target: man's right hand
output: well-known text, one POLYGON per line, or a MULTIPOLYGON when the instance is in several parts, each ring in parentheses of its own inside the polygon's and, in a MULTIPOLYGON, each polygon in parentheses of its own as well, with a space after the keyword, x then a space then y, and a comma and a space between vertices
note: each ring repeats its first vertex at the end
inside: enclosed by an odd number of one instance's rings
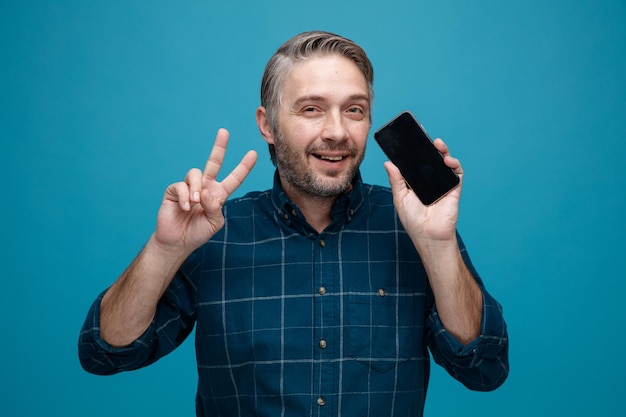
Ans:
POLYGON ((198 169, 193 169, 188 172, 184 181, 170 185, 166 191, 158 214, 156 230, 141 252, 137 257, 105 294, 101 303, 100 320, 101 337, 112 346, 117 347, 126 346, 141 335, 149 326, 154 316, 158 302, 180 266, 189 254, 211 238, 224 224, 222 209, 223 205, 230 195, 240 186, 255 164, 257 157, 256 151, 249 151, 234 170, 223 181, 218 182, 216 178, 223 162, 229 135, 225 129, 219 129, 214 145, 203 172, 198 169))
POLYGON ((225 129, 219 129, 210 155, 207 161, 203 172, 196 168, 190 170, 183 181, 172 184, 167 188, 158 214, 156 230, 154 237, 155 241, 164 248, 183 252, 188 255, 208 240, 224 226, 222 207, 231 194, 240 186, 252 169, 257 159, 257 153, 251 150, 243 158, 233 171, 220 182, 217 181, 217 176, 222 165, 228 142, 229 132, 225 129))

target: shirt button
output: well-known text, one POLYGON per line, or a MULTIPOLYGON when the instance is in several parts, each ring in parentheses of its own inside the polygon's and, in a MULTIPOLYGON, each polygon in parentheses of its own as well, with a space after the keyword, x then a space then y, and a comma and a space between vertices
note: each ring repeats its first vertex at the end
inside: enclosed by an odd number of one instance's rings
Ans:
POLYGON ((318 406, 324 406, 326 402, 325 401, 324 397, 320 397, 322 396, 318 397, 316 403, 317 401, 318 406))
POLYGON ((327 343, 326 340, 322 339, 323 340, 320 340, 318 344, 321 349, 325 349, 327 347, 327 343))
POLYGON ((325 295, 326 293, 327 292, 325 287, 321 286, 322 287, 319 287, 318 291, 319 295, 325 295))
POLYGON ((383 288, 382 288, 378 290, 378 294, 381 298, 382 297, 386 296, 386 290, 383 288))
POLYGON ((325 247, 325 243, 324 239, 320 239, 319 244, 321 247, 325 247))

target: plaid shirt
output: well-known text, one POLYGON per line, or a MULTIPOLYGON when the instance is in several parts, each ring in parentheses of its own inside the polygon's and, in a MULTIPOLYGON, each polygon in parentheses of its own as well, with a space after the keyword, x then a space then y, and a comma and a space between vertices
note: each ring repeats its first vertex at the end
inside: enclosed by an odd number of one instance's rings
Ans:
POLYGON ((462 256, 483 291, 482 335, 465 347, 446 332, 437 316, 433 296, 419 256, 397 218, 389 188, 362 184, 358 177, 351 192, 338 200, 333 209, 333 223, 320 234, 308 225, 298 208, 285 196, 276 175, 274 189, 231 200, 224 206, 225 227, 187 259, 164 294, 151 327, 142 337, 126 348, 112 348, 99 338, 99 296, 90 310, 78 342, 82 366, 91 373, 106 374, 135 369, 152 363, 178 346, 196 325, 196 348, 199 377, 197 400, 197 416, 422 416, 430 366, 428 347, 438 363, 470 389, 488 391, 502 385, 508 374, 508 339, 501 307, 485 290, 459 237, 462 256))

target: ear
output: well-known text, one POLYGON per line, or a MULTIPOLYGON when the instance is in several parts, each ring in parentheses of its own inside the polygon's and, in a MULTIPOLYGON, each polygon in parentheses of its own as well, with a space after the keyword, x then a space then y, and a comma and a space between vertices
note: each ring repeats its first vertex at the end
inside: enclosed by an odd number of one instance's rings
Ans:
POLYGON ((264 139, 268 144, 273 145, 274 143, 274 138, 273 131, 270 126, 269 119, 265 107, 259 106, 256 111, 256 121, 260 132, 264 139))

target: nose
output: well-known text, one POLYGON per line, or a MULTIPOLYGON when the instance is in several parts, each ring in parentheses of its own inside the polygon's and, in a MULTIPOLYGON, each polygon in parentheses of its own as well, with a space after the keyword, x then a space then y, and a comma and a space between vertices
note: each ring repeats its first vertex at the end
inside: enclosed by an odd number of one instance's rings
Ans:
POLYGON ((339 111, 330 111, 327 115, 324 122, 323 139, 330 141, 342 141, 348 138, 349 134, 342 113, 339 111))

